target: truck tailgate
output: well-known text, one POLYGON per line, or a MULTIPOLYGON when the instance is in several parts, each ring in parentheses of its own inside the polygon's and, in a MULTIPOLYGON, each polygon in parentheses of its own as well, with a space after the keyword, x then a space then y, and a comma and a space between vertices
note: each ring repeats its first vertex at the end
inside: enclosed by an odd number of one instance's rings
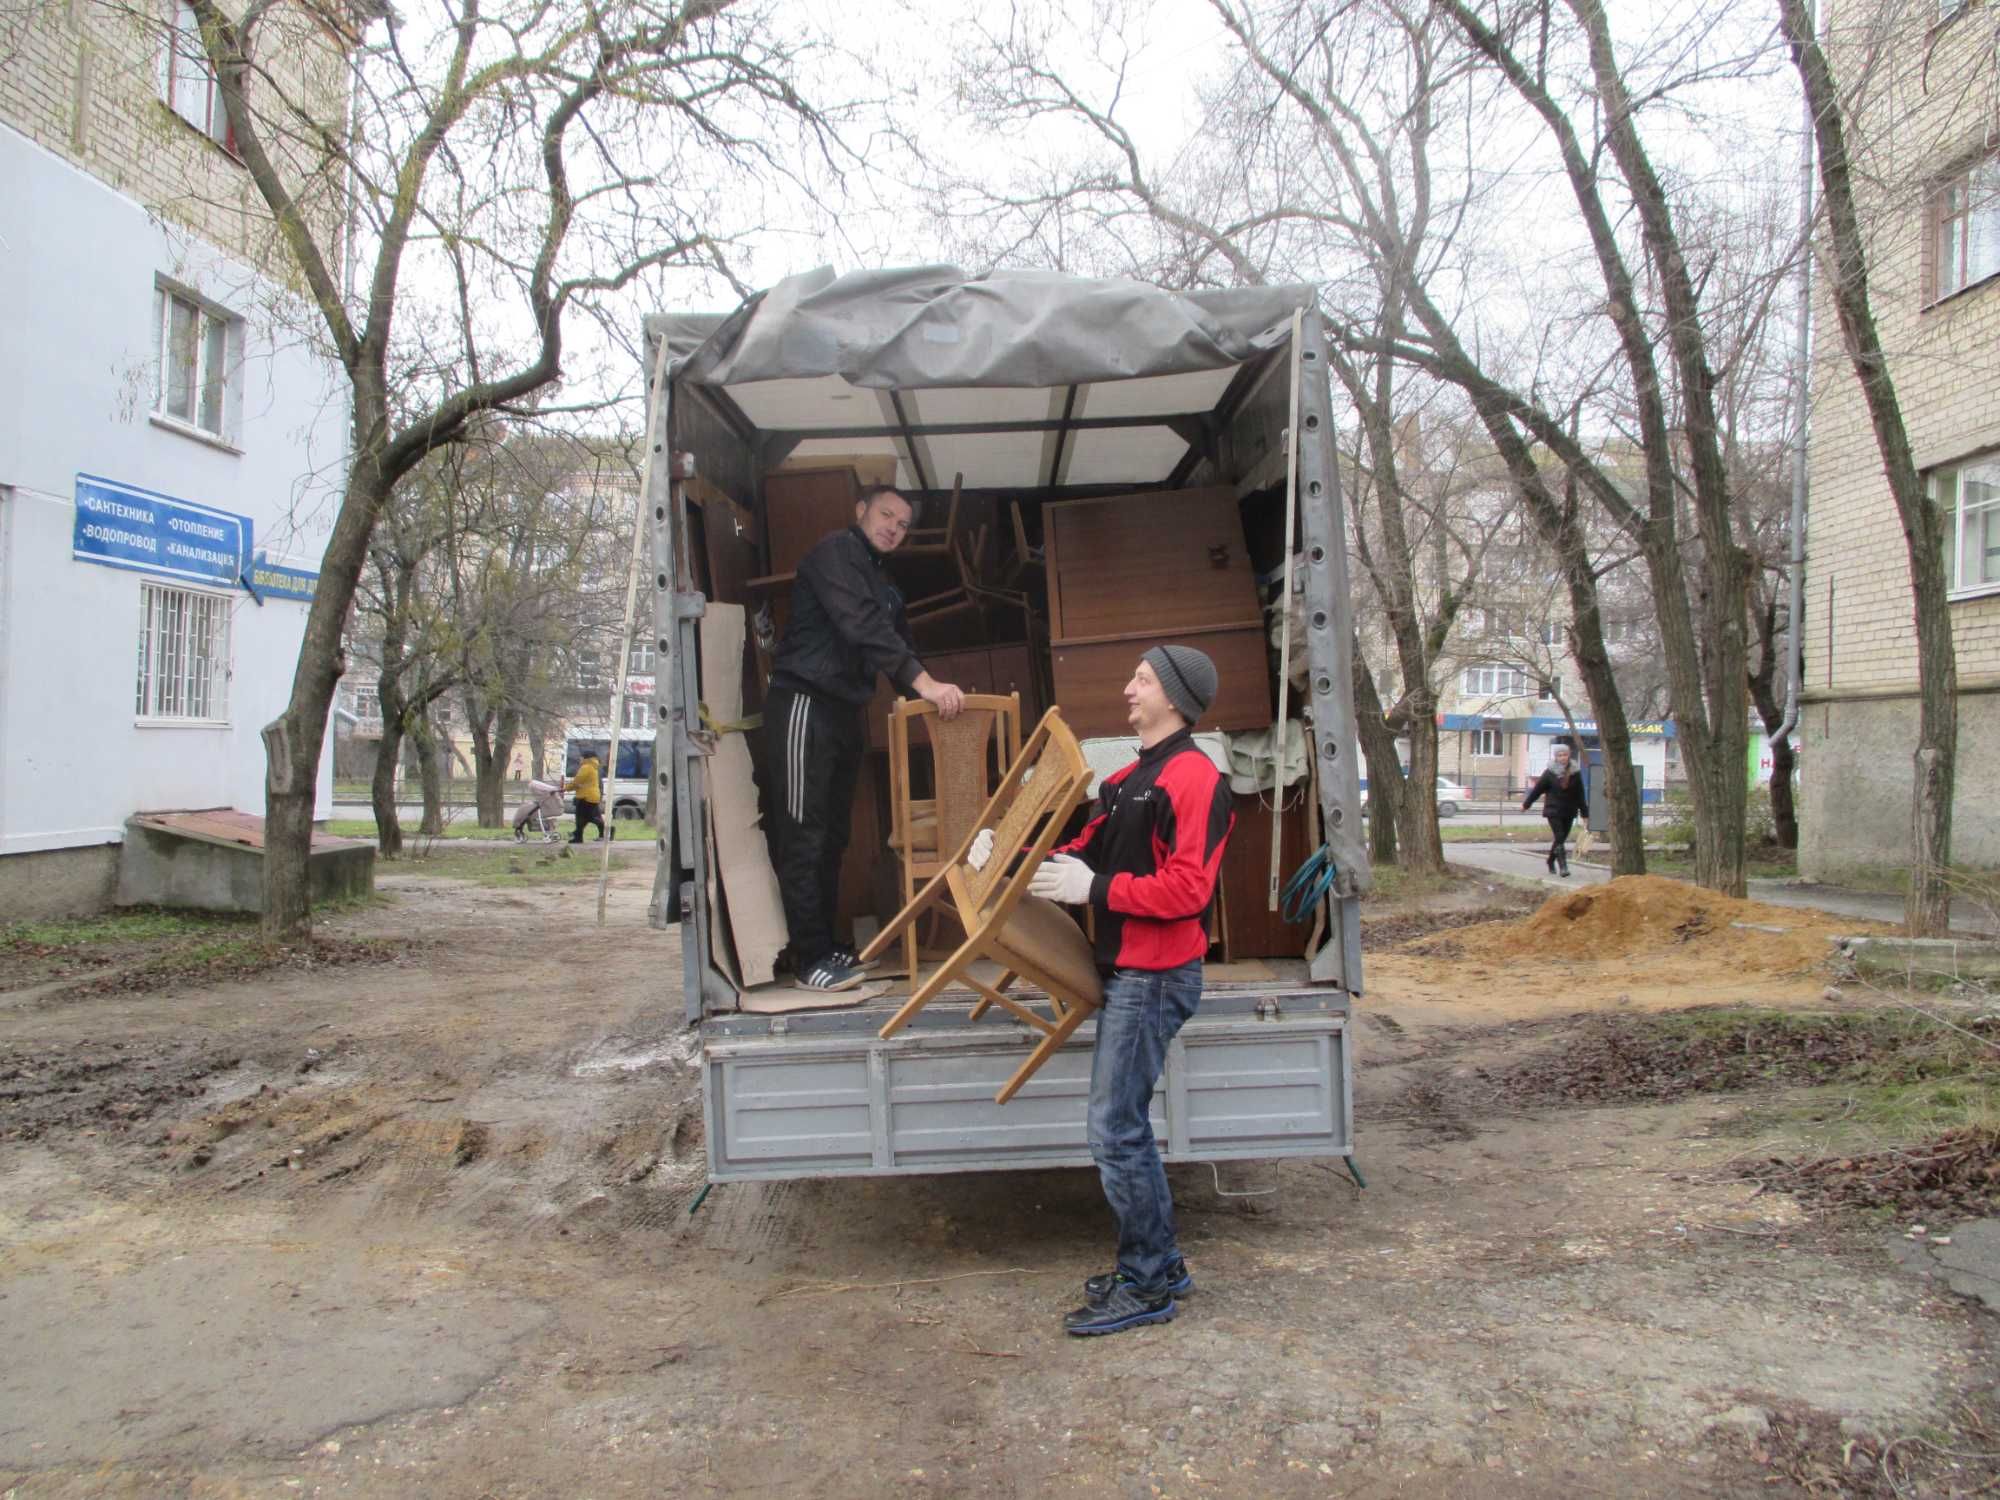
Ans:
MULTIPOLYGON (((913 1027, 884 1042, 871 1027, 801 1028, 801 1019, 740 1016, 713 1019, 704 1025, 704 1082, 709 1174, 712 1181, 985 1170, 1089 1164, 1085 1122, 1094 1023, 1089 1023, 1005 1106, 992 1101, 1030 1044, 1026 1028, 1010 1021, 913 1027)), ((1153 1128, 1168 1162, 1351 1154, 1349 1005, 1343 992, 1210 996, 1173 1044, 1152 1108, 1153 1128)))

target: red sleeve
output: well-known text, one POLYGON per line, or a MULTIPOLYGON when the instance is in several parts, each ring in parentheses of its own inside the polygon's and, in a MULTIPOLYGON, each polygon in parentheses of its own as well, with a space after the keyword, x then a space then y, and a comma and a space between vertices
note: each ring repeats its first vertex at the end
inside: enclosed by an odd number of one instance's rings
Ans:
POLYGON ((1122 914, 1160 920, 1177 920, 1201 916, 1212 901, 1226 842, 1234 822, 1234 809, 1224 779, 1203 753, 1196 751, 1178 755, 1163 771, 1157 783, 1168 795, 1172 811, 1171 827, 1164 829, 1165 841, 1155 834, 1156 869, 1152 874, 1099 874, 1093 885, 1092 901, 1122 914))

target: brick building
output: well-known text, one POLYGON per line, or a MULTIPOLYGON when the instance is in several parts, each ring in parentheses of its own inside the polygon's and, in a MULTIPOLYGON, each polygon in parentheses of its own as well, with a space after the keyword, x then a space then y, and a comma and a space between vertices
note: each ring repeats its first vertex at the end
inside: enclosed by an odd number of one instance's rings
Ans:
MULTIPOLYGON (((1853 0, 1832 8, 1827 43, 1842 84, 1864 77, 1848 125, 1869 252, 1871 297, 1916 458, 1946 519, 1948 567, 1961 699, 1953 857, 1959 863, 2000 864, 2000 800, 1990 792, 2000 768, 2000 71, 1993 0, 1853 0)), ((1823 293, 1817 304, 1804 631, 1801 870, 1831 880, 1854 867, 1905 864, 1911 847, 1910 798, 1917 714, 1915 645, 1907 551, 1859 387, 1845 360, 1835 319, 1823 293)))
MULTIPOLYGON (((149 9, 73 0, 21 10, 10 22, 0 66, 0 170, 13 210, 0 244, 10 297, 0 325, 0 917, 85 911, 107 904, 126 818, 135 811, 223 805, 261 811, 265 762, 258 731, 284 704, 346 454, 345 373, 308 341, 314 314, 302 301, 235 143, 184 3, 149 9)), ((345 119, 348 41, 314 16, 278 5, 259 35, 253 84, 279 112, 294 105, 337 134, 345 119)), ((315 170, 294 152, 291 186, 325 243, 336 240, 342 216, 339 169, 315 170)))

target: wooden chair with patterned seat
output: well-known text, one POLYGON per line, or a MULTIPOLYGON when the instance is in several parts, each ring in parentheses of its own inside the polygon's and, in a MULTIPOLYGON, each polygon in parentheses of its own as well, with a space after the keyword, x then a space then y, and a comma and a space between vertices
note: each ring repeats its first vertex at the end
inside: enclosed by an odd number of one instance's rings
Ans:
POLYGON ((996 1005, 1043 1034, 1039 1043, 995 1097, 1004 1105, 1102 1003, 1102 986, 1089 939, 1061 907, 1026 894, 1035 869, 1050 851, 1090 781, 1090 771, 1075 738, 1054 708, 1042 719, 962 839, 952 843, 937 872, 871 942, 861 958, 872 959, 934 906, 953 911, 965 930, 965 941, 927 977, 879 1032, 886 1040, 907 1025, 931 1000, 956 984, 981 996, 971 1015, 975 1021, 996 1005), (982 870, 974 870, 967 862, 976 832, 989 826, 995 830, 995 851, 982 870), (1036 998, 1006 992, 1017 978, 1042 990, 1048 1011, 1038 1011, 1036 998), (972 970, 983 960, 997 965, 1001 975, 990 984, 972 970))
MULTIPOLYGON (((965 694, 963 711, 951 721, 943 720, 934 705, 920 700, 897 700, 888 719, 891 847, 901 866, 901 896, 906 905, 921 884, 943 869, 940 850, 947 852, 982 826, 976 821, 999 782, 1020 752, 1022 732, 1019 694, 965 694), (921 722, 930 748, 931 797, 919 798, 914 793, 912 726, 921 722)), ((905 931, 905 973, 914 980, 917 974, 918 937, 914 924, 905 931)))

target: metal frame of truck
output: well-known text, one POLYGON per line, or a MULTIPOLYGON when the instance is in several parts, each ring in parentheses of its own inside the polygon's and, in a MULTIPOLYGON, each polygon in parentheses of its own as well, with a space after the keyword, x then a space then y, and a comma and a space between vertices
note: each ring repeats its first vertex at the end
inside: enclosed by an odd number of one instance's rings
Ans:
POLYGON ((1193 294, 1044 274, 973 279, 936 267, 837 278, 825 271, 781 283, 726 318, 661 316, 646 320, 649 379, 647 519, 653 543, 660 802, 674 810, 661 826, 652 922, 681 928, 687 1020, 702 1027, 709 1176, 716 1181, 1083 1165, 1091 1024, 1005 1107, 991 1099, 1027 1045, 1024 1026, 968 1019, 973 995, 942 997, 896 1038, 881 1040, 879 1006, 769 1016, 745 1013, 710 951, 705 756, 700 737, 697 631, 708 601, 692 587, 686 478, 696 472, 757 510, 763 475, 792 454, 829 453, 828 444, 887 443, 929 491, 941 481, 924 461, 928 442, 1012 434, 1039 442, 1045 484, 997 485, 968 469, 967 490, 990 487, 1054 498, 1229 483, 1242 495, 1286 483, 1285 461, 1296 436, 1296 545, 1292 608, 1303 613, 1309 665, 1305 706, 1315 733, 1321 824, 1338 873, 1327 902, 1329 938, 1294 978, 1212 986, 1172 1049, 1155 1105, 1155 1128, 1168 1161, 1352 1155, 1350 999, 1362 989, 1357 902, 1368 881, 1358 788, 1350 672, 1353 628, 1323 329, 1305 287, 1193 294), (1156 469, 1163 430, 1187 446, 1164 474, 1105 476, 1092 486, 1060 484, 1088 433, 1144 428, 1156 469), (1170 377, 1198 374, 1221 393, 1198 410, 1154 411, 1140 396, 1189 388, 1170 377), (1045 393, 1036 419, 992 420, 966 392, 1045 393), (824 403, 802 424, 760 426, 751 411, 783 412, 790 400, 852 402, 853 421, 829 421, 824 403))

